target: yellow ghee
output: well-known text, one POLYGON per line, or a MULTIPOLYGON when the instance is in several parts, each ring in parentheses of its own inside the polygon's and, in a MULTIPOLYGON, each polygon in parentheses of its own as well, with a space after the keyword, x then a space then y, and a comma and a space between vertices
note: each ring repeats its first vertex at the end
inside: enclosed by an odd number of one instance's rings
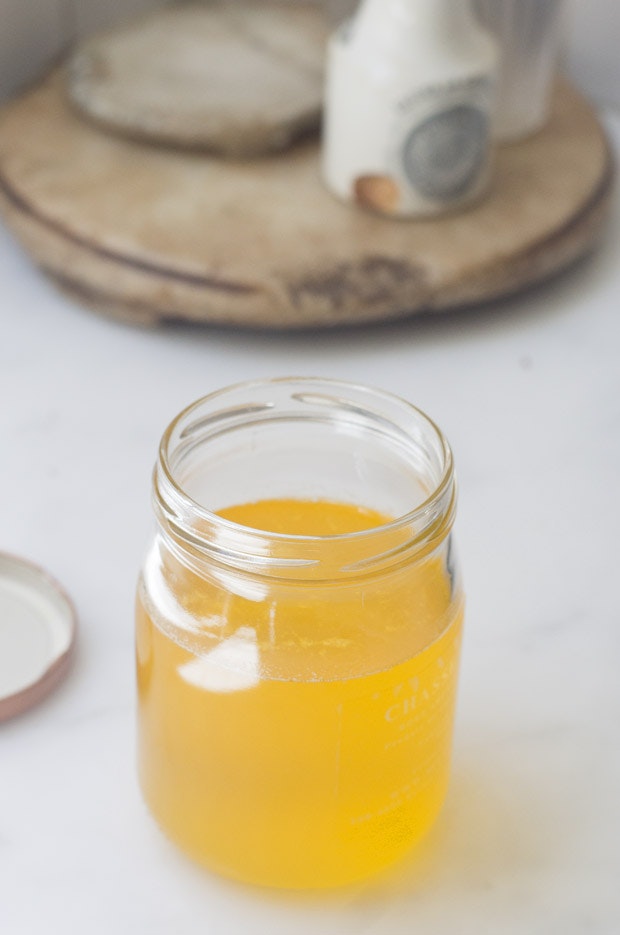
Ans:
MULTIPOLYGON (((139 702, 139 769, 145 800, 164 831, 193 858, 227 876, 262 885, 306 888, 335 886, 365 878, 403 857, 431 826, 440 809, 447 789, 462 615, 461 599, 454 601, 444 548, 403 570, 361 586, 336 581, 301 590, 282 586, 266 594, 243 596, 171 562, 167 580, 185 620, 175 620, 155 608, 141 585, 137 605, 137 658, 139 702)), ((341 503, 281 499, 230 507, 219 514, 243 526, 292 535, 336 536, 384 524, 390 519, 366 508, 341 503)))

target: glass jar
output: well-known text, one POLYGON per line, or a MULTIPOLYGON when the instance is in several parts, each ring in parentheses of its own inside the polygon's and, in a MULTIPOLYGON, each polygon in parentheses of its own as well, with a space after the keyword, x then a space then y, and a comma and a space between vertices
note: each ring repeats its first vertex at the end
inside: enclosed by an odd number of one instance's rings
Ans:
POLYGON ((481 22, 497 38, 501 51, 500 84, 495 123, 495 137, 504 142, 519 141, 543 129, 550 116, 554 83, 557 75, 565 22, 566 0, 475 0, 475 6, 481 22))
POLYGON ((137 660, 139 707, 139 771, 144 798, 163 830, 191 856, 222 874, 257 884, 298 888, 335 886, 362 879, 399 859, 431 827, 447 790, 463 604, 451 533, 456 506, 452 454, 440 430, 419 409, 382 391, 321 379, 282 379, 235 386, 201 399, 180 413, 164 434, 153 479, 157 532, 140 577, 137 602, 137 660))

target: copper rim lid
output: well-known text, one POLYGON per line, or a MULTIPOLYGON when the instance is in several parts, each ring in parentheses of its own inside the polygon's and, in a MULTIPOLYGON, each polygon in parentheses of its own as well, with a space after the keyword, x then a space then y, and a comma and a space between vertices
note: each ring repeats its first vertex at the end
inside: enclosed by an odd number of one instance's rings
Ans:
POLYGON ((68 671, 75 644, 77 620, 73 604, 60 585, 42 569, 14 555, 0 552, 0 721, 6 720, 26 710, 39 702, 61 681, 68 671))

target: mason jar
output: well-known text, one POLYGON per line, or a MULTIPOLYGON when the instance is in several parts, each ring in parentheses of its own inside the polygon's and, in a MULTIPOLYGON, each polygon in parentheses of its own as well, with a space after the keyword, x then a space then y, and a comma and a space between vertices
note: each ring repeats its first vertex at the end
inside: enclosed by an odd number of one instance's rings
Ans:
POLYGON ((423 412, 401 399, 375 389, 323 379, 280 379, 233 386, 192 403, 163 434, 152 487, 157 530, 140 575, 137 599, 137 654, 140 782, 147 805, 165 833, 193 858, 219 873, 254 884, 296 888, 329 887, 363 879, 403 857, 432 825, 444 801, 448 784, 463 601, 451 532, 455 514, 455 481, 451 451, 440 430, 423 412))

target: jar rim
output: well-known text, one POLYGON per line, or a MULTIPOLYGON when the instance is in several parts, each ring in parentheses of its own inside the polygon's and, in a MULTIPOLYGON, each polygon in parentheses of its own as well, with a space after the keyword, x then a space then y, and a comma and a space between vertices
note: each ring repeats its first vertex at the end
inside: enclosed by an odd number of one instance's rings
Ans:
MULTIPOLYGON (((298 543, 301 547, 319 543, 358 542, 380 537, 408 527, 413 527, 430 514, 433 505, 447 498, 454 486, 454 467, 451 447, 438 425, 421 409, 397 394, 366 384, 325 377, 284 376, 280 377, 242 381, 218 389, 197 399, 184 408, 169 424, 164 432, 159 447, 159 456, 154 478, 155 498, 161 498, 161 479, 165 483, 167 499, 172 499, 176 508, 183 512, 190 511, 194 516, 230 533, 242 533, 246 539, 253 539, 258 542, 267 538, 274 543, 290 546, 298 543), (345 400, 347 392, 367 393, 373 397, 401 408, 403 412, 422 419, 434 434, 438 442, 442 460, 441 476, 426 498, 411 510, 385 523, 354 532, 325 535, 304 535, 283 533, 246 526, 224 517, 193 498, 176 479, 170 461, 170 445, 175 432, 200 408, 237 392, 287 384, 341 391, 345 400)), ((254 407, 250 404, 248 414, 254 407)))

